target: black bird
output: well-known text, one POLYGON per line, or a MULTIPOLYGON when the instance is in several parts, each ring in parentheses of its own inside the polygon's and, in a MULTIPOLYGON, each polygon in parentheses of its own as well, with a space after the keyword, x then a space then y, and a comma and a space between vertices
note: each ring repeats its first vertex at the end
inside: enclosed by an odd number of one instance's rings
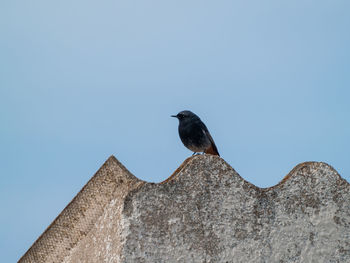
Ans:
POLYGON ((172 115, 171 117, 176 117, 179 121, 179 125, 178 129, 180 138, 185 146, 196 154, 198 152, 203 152, 207 154, 217 155, 220 156, 216 146, 213 139, 208 130, 206 126, 200 119, 198 116, 190 111, 185 110, 180 112, 176 115, 172 115))

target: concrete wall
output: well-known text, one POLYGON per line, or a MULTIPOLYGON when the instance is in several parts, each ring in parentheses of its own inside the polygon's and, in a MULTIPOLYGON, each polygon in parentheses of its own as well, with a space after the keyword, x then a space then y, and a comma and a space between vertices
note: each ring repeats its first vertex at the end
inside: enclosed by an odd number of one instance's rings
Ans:
POLYGON ((271 188, 261 189, 245 181, 222 159, 216 156, 204 155, 190 158, 164 183, 156 184, 142 182, 130 174, 115 158, 111 157, 55 221, 22 258, 19 262, 264 262, 350 262, 350 184, 342 179, 333 168, 326 164, 313 162, 301 164, 294 168, 282 182, 271 188))

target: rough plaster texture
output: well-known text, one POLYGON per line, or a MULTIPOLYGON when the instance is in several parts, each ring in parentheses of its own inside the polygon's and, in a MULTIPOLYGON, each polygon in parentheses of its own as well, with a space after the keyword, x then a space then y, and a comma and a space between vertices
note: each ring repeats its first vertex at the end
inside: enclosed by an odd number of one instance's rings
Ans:
POLYGON ((131 174, 112 156, 20 260, 22 262, 223 262, 350 262, 350 185, 331 167, 324 163, 309 162, 298 165, 276 186, 264 189, 258 188, 242 179, 224 160, 216 156, 205 155, 188 158, 172 176, 163 183, 157 184, 141 182, 131 174))

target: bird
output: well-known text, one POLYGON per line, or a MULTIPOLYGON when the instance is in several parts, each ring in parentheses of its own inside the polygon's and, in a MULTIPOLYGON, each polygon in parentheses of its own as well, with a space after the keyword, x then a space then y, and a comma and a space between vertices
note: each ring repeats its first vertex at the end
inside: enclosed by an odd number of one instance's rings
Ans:
POLYGON ((179 124, 178 129, 180 138, 184 145, 186 147, 193 152, 193 156, 198 153, 201 152, 208 154, 216 155, 220 156, 216 146, 213 139, 206 126, 197 115, 192 112, 188 110, 180 111, 177 115, 171 115, 171 117, 175 117, 179 120, 179 124))

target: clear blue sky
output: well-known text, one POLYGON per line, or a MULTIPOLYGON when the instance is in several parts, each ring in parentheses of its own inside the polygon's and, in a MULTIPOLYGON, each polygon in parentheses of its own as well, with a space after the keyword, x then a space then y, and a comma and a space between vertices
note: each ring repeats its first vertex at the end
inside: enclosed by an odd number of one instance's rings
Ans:
POLYGON ((304 161, 324 161, 334 166, 343 177, 350 181, 349 105, 350 93, 350 4, 349 0, 243 1, 109 1, 52 1, 42 0, 24 1, 13 0, 0 2, 0 177, 0 205, 2 209, 0 220, 0 249, 2 262, 15 262, 22 255, 84 185, 109 156, 113 154, 136 176, 147 181, 158 182, 167 178, 191 153, 182 145, 177 132, 178 121, 169 116, 187 108, 198 114, 207 125, 223 158, 245 179, 260 187, 272 186, 277 183, 297 164, 304 161))

